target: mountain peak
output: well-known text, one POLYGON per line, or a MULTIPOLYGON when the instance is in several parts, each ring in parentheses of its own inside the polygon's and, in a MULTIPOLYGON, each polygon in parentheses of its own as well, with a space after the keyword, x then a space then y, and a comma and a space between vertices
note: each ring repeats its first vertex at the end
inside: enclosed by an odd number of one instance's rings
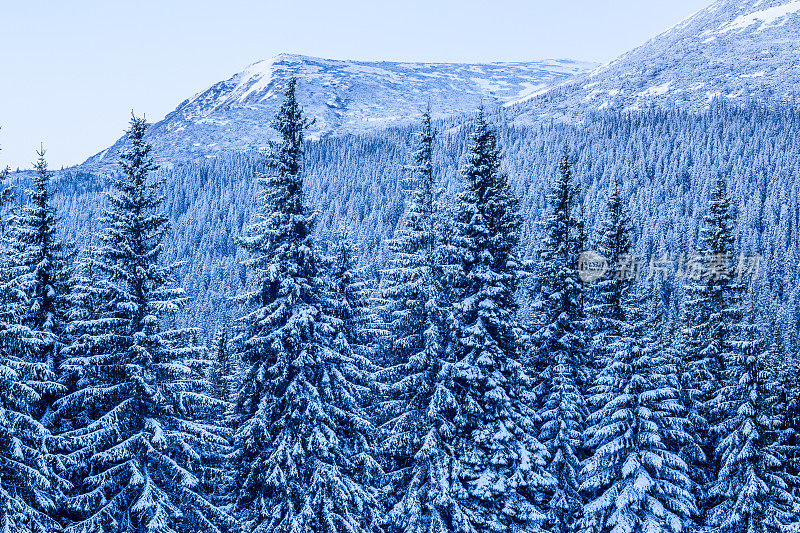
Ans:
POLYGON ((794 101, 794 89, 800 81, 800 49, 796 46, 800 36, 800 0, 720 0, 710 5, 677 25, 617 59, 542 95, 536 95, 517 105, 510 105, 518 114, 518 122, 526 122, 544 117, 578 120, 593 109, 637 110, 652 105, 674 105, 687 110, 697 111, 707 108, 714 99, 722 99, 737 103, 749 100, 794 101))

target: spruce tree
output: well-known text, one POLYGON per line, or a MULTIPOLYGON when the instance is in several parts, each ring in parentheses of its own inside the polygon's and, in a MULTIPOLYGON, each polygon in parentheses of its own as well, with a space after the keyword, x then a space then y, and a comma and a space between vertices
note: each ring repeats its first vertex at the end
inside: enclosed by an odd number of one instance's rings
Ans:
POLYGON ((28 531, 35 533, 47 533, 58 530, 59 526, 52 518, 56 515, 63 484, 57 483, 52 462, 50 432, 37 418, 37 408, 41 403, 42 395, 50 390, 53 377, 51 369, 44 363, 32 361, 25 350, 35 339, 34 333, 21 322, 27 312, 28 303, 22 293, 17 289, 15 276, 16 252, 9 241, 9 203, 14 192, 7 184, 8 172, 3 170, 0 174, 0 276, 0 530, 5 532, 28 531))
POLYGON ((440 249, 442 238, 438 221, 440 214, 435 195, 436 180, 433 166, 434 132, 429 108, 423 116, 421 131, 417 132, 413 163, 410 167, 410 202, 401 227, 392 245, 393 256, 390 267, 385 273, 384 300, 389 325, 390 353, 385 359, 391 363, 377 377, 384 385, 384 400, 378 414, 384 438, 380 448, 386 464, 387 476, 386 498, 390 508, 384 529, 393 533, 424 533, 438 531, 468 532, 474 526, 460 496, 458 474, 461 468, 458 443, 461 407, 456 396, 453 359, 448 350, 445 325, 448 304, 443 300, 444 291, 440 249))
POLYGON ((231 418, 233 405, 232 400, 236 385, 238 367, 228 339, 229 328, 227 320, 223 320, 218 329, 210 349, 211 357, 207 367, 202 369, 207 375, 207 394, 219 401, 205 411, 196 413, 196 418, 201 421, 211 422, 220 428, 218 433, 225 438, 227 445, 208 450, 202 459, 201 480, 204 490, 217 505, 229 511, 232 505, 235 491, 230 461, 232 438, 231 418))
POLYGON ((792 493, 798 494, 800 475, 800 362, 797 356, 789 351, 786 347, 782 337, 773 322, 770 328, 770 333, 768 337, 768 357, 765 363, 765 370, 768 375, 768 380, 771 391, 771 413, 779 422, 779 448, 786 458, 787 473, 793 484, 790 488, 792 493))
POLYGON ((610 348, 624 320, 626 302, 633 280, 629 273, 618 271, 619 264, 632 258, 633 245, 632 240, 633 228, 622 198, 618 179, 614 179, 610 187, 607 205, 607 217, 601 225, 597 251, 608 263, 609 268, 604 276, 592 283, 588 290, 589 296, 587 315, 591 323, 592 337, 592 359, 598 371, 603 367, 605 358, 611 355, 610 348))
MULTIPOLYGON (((58 523, 52 518, 58 515, 58 509, 64 484, 56 482, 56 472, 53 468, 50 433, 36 418, 35 411, 42 398, 41 385, 44 376, 48 380, 48 369, 19 356, 19 343, 16 338, 19 334, 28 334, 14 325, 0 320, 0 427, 0 527, 4 531, 28 531, 38 533, 47 533, 58 530, 58 523)), ((2 295, 2 305, 7 306, 15 304, 2 295)))
POLYGON ((64 365, 76 375, 76 389, 57 403, 59 415, 72 427, 61 436, 69 450, 70 475, 77 485, 70 504, 73 520, 68 529, 73 532, 124 531, 178 533, 199 531, 221 531, 233 525, 232 520, 203 494, 198 476, 202 454, 225 443, 212 426, 193 421, 193 413, 206 411, 213 400, 203 393, 204 385, 192 374, 192 350, 185 345, 186 331, 164 329, 165 324, 186 298, 182 289, 175 286, 172 266, 164 265, 160 259, 163 239, 168 230, 167 216, 158 210, 162 203, 161 180, 150 175, 156 169, 149 144, 145 141, 146 122, 133 116, 120 162, 122 174, 110 179, 113 192, 108 195, 108 207, 100 220, 103 226, 96 256, 89 259, 96 270, 97 290, 86 291, 98 305, 96 315, 82 318, 84 328, 64 365))
POLYGON ((554 480, 545 468, 551 457, 534 435, 539 422, 525 395, 531 383, 523 367, 518 343, 519 329, 515 296, 519 285, 520 258, 518 249, 520 221, 517 202, 501 169, 501 156, 495 133, 490 127, 481 107, 472 137, 466 164, 462 171, 465 184, 458 203, 455 242, 460 273, 455 282, 456 300, 454 304, 455 356, 454 380, 458 388, 456 398, 464 409, 459 431, 463 436, 461 481, 467 490, 466 501, 475 529, 489 531, 530 531, 539 528, 546 517, 539 504, 542 492, 553 488, 554 480))
POLYGON ((719 470, 709 490, 717 503, 708 513, 707 524, 719 533, 771 533, 784 531, 787 524, 796 517, 797 501, 789 491, 791 478, 786 458, 781 448, 778 433, 780 421, 773 411, 775 392, 766 366, 770 359, 767 346, 757 326, 750 322, 736 325, 731 333, 736 338, 732 342, 733 354, 727 363, 727 378, 719 395, 723 420, 713 429, 719 437, 716 453, 719 458, 719 470))
POLYGON ((253 289, 242 296, 241 301, 252 310, 242 318, 242 330, 237 341, 242 347, 243 379, 236 397, 233 420, 235 425, 233 463, 236 488, 235 507, 244 531, 299 533, 369 532, 378 520, 376 498, 369 478, 375 465, 364 452, 369 446, 372 430, 361 404, 364 390, 359 386, 360 362, 349 352, 339 351, 336 339, 342 323, 330 316, 321 258, 312 239, 315 216, 307 212, 303 190, 304 132, 308 124, 295 97, 296 81, 291 80, 273 126, 280 138, 271 144, 267 162, 270 173, 259 181, 263 191, 258 219, 248 228, 242 243, 251 256, 247 263, 253 278, 253 289))
POLYGON ((437 224, 440 215, 436 199, 436 179, 434 174, 433 155, 435 136, 430 108, 422 116, 422 128, 416 135, 416 144, 413 155, 413 164, 407 167, 410 202, 398 233, 390 244, 392 256, 389 266, 383 273, 382 295, 385 302, 382 311, 386 318, 390 343, 388 360, 393 364, 405 364, 417 354, 425 351, 426 333, 430 326, 431 310, 427 306, 435 296, 437 276, 436 266, 439 240, 437 224))
POLYGON ((661 316, 659 312, 646 310, 647 299, 637 295, 628 295, 622 303, 622 313, 603 368, 596 378, 589 400, 594 409, 587 421, 586 445, 593 451, 582 468, 582 490, 593 496, 585 508, 584 531, 624 533, 680 533, 696 511, 687 464, 679 457, 674 442, 689 442, 691 429, 677 387, 675 361, 660 335, 661 316))
POLYGON ((581 516, 583 501, 580 491, 580 467, 587 409, 585 395, 589 377, 585 331, 584 296, 577 269, 578 257, 582 250, 583 223, 578 213, 578 186, 573 183, 572 163, 565 148, 548 200, 549 210, 545 225, 546 236, 537 269, 539 287, 535 302, 537 327, 532 335, 533 347, 531 370, 538 378, 535 400, 542 421, 538 439, 547 447, 550 458, 548 470, 557 482, 549 493, 547 529, 555 533, 567 533, 573 530, 581 516))
MULTIPOLYGON (((87 230, 87 241, 82 250, 78 253, 74 264, 71 269, 70 290, 67 296, 67 311, 63 345, 61 352, 62 363, 60 369, 60 380, 68 392, 74 391, 84 369, 70 365, 69 361, 76 355, 93 355, 96 349, 103 341, 101 334, 102 321, 100 315, 102 309, 105 292, 100 283, 100 272, 95 263, 95 258, 99 256, 99 249, 97 245, 97 236, 91 222, 87 230)), ((75 425, 84 425, 87 420, 58 418, 58 429, 64 431, 69 423, 74 429, 75 425)), ((90 216, 90 221, 95 217, 90 216)))
POLYGON ((731 266, 734 250, 734 240, 725 178, 721 176, 715 180, 700 237, 700 246, 696 258, 697 271, 690 272, 684 311, 684 327, 681 335, 682 369, 682 385, 691 423, 695 430, 699 447, 685 454, 698 488, 697 498, 701 523, 711 508, 718 504, 708 489, 720 468, 720 458, 717 453, 717 438, 712 429, 722 421, 725 414, 720 404, 722 398, 719 394, 725 381, 724 370, 734 357, 732 343, 733 328, 741 318, 741 294, 743 289, 734 276, 731 266))
MULTIPOLYGON (((55 209, 52 205, 50 183, 53 176, 47 167, 44 148, 37 152, 33 189, 26 191, 28 203, 20 209, 15 219, 11 236, 14 249, 18 252, 14 258, 15 286, 23 294, 27 305, 23 315, 19 317, 20 323, 31 331, 26 355, 30 360, 46 365, 54 381, 60 380, 60 353, 64 340, 68 309, 70 269, 65 251, 57 233, 57 218, 55 209)), ((48 426, 55 422, 51 419, 53 402, 64 391, 63 386, 53 382, 43 396, 37 411, 38 418, 48 426)))

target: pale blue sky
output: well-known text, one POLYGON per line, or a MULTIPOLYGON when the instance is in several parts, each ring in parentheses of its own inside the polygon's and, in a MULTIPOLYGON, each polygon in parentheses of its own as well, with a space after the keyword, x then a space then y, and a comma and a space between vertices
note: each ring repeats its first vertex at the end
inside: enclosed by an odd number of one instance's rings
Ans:
POLYGON ((571 58, 604 62, 638 45, 709 4, 711 0, 496 0, 288 0, 280 2, 268 0, 70 0, 0 0, 0 165, 29 168, 40 142, 44 143, 51 168, 78 163, 109 145, 124 131, 131 109, 153 121, 160 119, 184 99, 252 63, 285 52, 340 59, 473 62, 516 61, 549 58, 571 58))

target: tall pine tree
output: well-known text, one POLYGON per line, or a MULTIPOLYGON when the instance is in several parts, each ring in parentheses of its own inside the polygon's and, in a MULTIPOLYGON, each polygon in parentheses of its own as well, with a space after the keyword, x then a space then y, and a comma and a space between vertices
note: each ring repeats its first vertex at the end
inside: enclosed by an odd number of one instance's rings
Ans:
POLYGON ((520 258, 518 249, 520 221, 517 202, 509 186, 507 176, 500 170, 501 158, 495 133, 490 127, 481 107, 473 134, 466 164, 462 172, 466 184, 458 202, 455 243, 460 273, 455 282, 454 324, 455 330, 455 381, 460 391, 456 396, 464 411, 460 432, 464 436, 461 479, 467 490, 466 501, 476 529, 488 531, 530 531, 540 526, 546 517, 539 504, 541 494, 554 486, 554 480, 545 468, 550 458, 545 448, 534 436, 538 421, 526 398, 530 382, 523 366, 518 343, 519 331, 516 297, 519 281, 520 258))
POLYGON ((591 391, 590 402, 594 409, 588 420, 586 444, 593 452, 583 466, 582 490, 594 497, 586 506, 583 531, 602 533, 680 533, 696 511, 696 507, 687 465, 678 455, 675 443, 689 441, 691 430, 677 387, 675 361, 660 335, 661 313, 646 310, 647 299, 637 295, 629 295, 621 302, 622 312, 615 327, 616 335, 612 338, 609 353, 591 391))
POLYGON ((58 524, 51 518, 56 515, 62 484, 56 483, 52 465, 48 429, 37 420, 37 407, 41 405, 43 394, 51 390, 52 372, 46 363, 32 361, 25 348, 35 344, 36 336, 21 322, 28 310, 28 303, 24 294, 19 291, 15 274, 18 249, 12 247, 9 241, 9 203, 14 192, 7 184, 8 172, 3 170, 0 174, 0 276, 0 530, 5 532, 28 531, 35 533, 47 533, 58 530, 58 524))
MULTIPOLYGON (((12 232, 12 246, 17 252, 14 262, 16 288, 23 294, 27 304, 24 314, 19 317, 20 323, 30 330, 29 344, 26 355, 33 361, 46 365, 54 380, 59 380, 60 368, 60 352, 65 340, 65 329, 68 319, 70 270, 64 248, 57 234, 57 216, 51 200, 50 184, 53 174, 47 169, 44 148, 37 152, 33 188, 27 191, 28 202, 19 212, 15 219, 12 232)), ((63 385, 54 382, 44 394, 37 410, 41 421, 49 426, 56 422, 52 418, 52 404, 64 390, 63 385)))
POLYGON ((707 525, 721 533, 776 533, 785 530, 785 526, 796 517, 797 501, 789 490, 792 482, 785 454, 781 448, 778 433, 780 422, 773 409, 777 392, 770 381, 767 366, 769 359, 768 349, 758 327, 751 322, 736 324, 730 333, 735 339, 731 341, 732 355, 726 362, 727 378, 719 395, 722 420, 713 430, 719 437, 716 453, 719 458, 719 470, 709 490, 717 503, 707 514, 707 525))
POLYGON ((441 239, 438 219, 440 215, 435 196, 436 181, 433 164, 434 134, 429 108, 423 116, 422 127, 416 136, 413 164, 410 168, 410 203, 402 225, 392 245, 394 256, 386 272, 383 291, 389 326, 389 364, 377 377, 385 386, 385 397, 378 415, 385 435, 381 448, 388 473, 386 495, 390 507, 385 530, 398 533, 423 533, 439 531, 467 532, 472 527, 469 514, 459 496, 458 422, 462 410, 456 397, 452 358, 448 356, 445 326, 446 304, 443 300, 443 272, 440 253, 441 239))
POLYGON ((211 425, 192 421, 192 412, 205 411, 213 400, 202 393, 205 385, 195 379, 189 359, 194 356, 182 341, 186 332, 165 330, 163 324, 185 299, 184 291, 174 285, 173 268, 161 263, 162 240, 168 231, 167 216, 158 210, 162 202, 161 180, 150 175, 156 169, 149 144, 145 141, 146 122, 133 116, 127 136, 127 145, 121 156, 121 175, 110 180, 114 192, 108 195, 108 207, 100 221, 104 226, 97 255, 90 260, 96 270, 97 290, 91 291, 99 304, 94 317, 85 317, 82 323, 86 327, 65 364, 76 376, 76 390, 59 401, 57 416, 69 419, 72 427, 61 436, 72 451, 69 457, 77 490, 71 500, 72 532, 127 531, 174 533, 221 530, 233 525, 231 519, 202 494, 198 474, 204 450, 226 444, 211 425))
POLYGON ((589 376, 585 335, 584 296, 577 269, 578 259, 583 247, 583 223, 578 213, 578 187, 573 181, 572 163, 565 148, 549 198, 549 213, 545 224, 546 236, 537 270, 539 287, 535 305, 537 327, 532 337, 534 344, 531 365, 532 371, 539 377, 535 400, 542 421, 539 439, 546 446, 550 456, 548 470, 557 481, 549 495, 547 528, 554 533, 568 533, 574 529, 582 515, 583 501, 580 491, 580 467, 587 409, 585 397, 589 376))
POLYGON ((603 367, 605 358, 611 355, 610 347, 625 319, 624 312, 633 277, 619 270, 619 265, 632 258, 633 244, 632 239, 633 228, 621 194, 619 181, 615 178, 610 186, 607 207, 607 216, 600 228, 600 237, 596 251, 607 260, 609 267, 604 276, 592 284, 589 288, 587 315, 590 319, 592 332, 592 358, 597 370, 603 367))
POLYGON ((392 256, 389 267, 383 272, 382 294, 384 301, 382 312, 386 318, 390 343, 387 349, 391 353, 384 358, 395 364, 403 364, 426 349, 426 336, 434 310, 428 307, 435 297, 437 277, 436 266, 439 241, 438 226, 439 212, 436 199, 436 179, 434 174, 433 155, 435 135, 429 107, 422 117, 422 128, 416 135, 416 146, 413 154, 414 162, 407 169, 410 201, 399 231, 391 243, 392 256))
POLYGON ((280 140, 272 143, 267 163, 271 173, 260 180, 263 191, 258 219, 250 226, 242 243, 251 256, 248 263, 254 278, 254 288, 241 298, 252 310, 243 317, 239 340, 243 350, 241 357, 246 367, 236 400, 233 465, 237 490, 235 506, 245 532, 313 533, 366 532, 373 530, 378 519, 375 492, 369 481, 374 464, 363 455, 369 445, 372 429, 361 405, 363 389, 359 385, 360 362, 349 353, 338 350, 335 340, 342 324, 327 313, 329 306, 321 259, 311 238, 315 217, 306 210, 302 178, 305 119, 296 98, 296 80, 291 80, 274 124, 280 140))
POLYGON ((701 523, 705 522, 709 510, 719 503, 708 489, 720 468, 720 458, 717 453, 717 437, 713 430, 724 418, 720 392, 725 381, 724 370, 734 357, 732 344, 734 327, 741 318, 741 296, 743 288, 735 279, 731 266, 734 250, 734 239, 725 177, 720 176, 715 180, 700 237, 700 246, 694 262, 697 268, 686 273, 690 276, 684 311, 684 327, 681 335, 682 385, 691 423, 695 429, 698 448, 684 455, 692 468, 692 475, 697 485, 697 498, 701 523))

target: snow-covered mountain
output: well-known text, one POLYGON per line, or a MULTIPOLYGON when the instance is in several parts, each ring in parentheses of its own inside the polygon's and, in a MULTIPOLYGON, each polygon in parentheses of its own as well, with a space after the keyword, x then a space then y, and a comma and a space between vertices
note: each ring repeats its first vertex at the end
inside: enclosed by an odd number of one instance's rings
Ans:
MULTIPOLYGON (((473 64, 369 62, 322 59, 297 55, 281 54, 270 60, 261 61, 183 102, 171 113, 150 128, 149 137, 160 160, 172 162, 214 155, 223 151, 262 147, 273 133, 269 126, 289 78, 298 77, 298 96, 308 116, 316 120, 310 132, 312 138, 338 134, 368 132, 417 120, 429 101, 437 117, 445 117, 474 110, 482 102, 489 105, 514 101, 591 70, 596 64, 566 60, 551 60, 514 63, 473 64)), ((87 160, 84 166, 99 168, 115 163, 119 143, 87 160)))
MULTIPOLYGON (((269 125, 289 78, 298 77, 298 96, 308 115, 317 119, 310 132, 312 138, 377 131, 387 127, 415 122, 429 101, 437 117, 447 117, 473 111, 479 104, 507 106, 506 117, 521 125, 543 119, 579 120, 594 109, 633 110, 652 105, 675 105, 686 110, 701 110, 717 97, 739 103, 749 100, 793 100, 795 88, 800 82, 800 0, 718 0, 678 25, 604 66, 566 60, 481 64, 367 62, 325 59, 285 54, 259 62, 181 103, 175 110, 150 128, 149 137, 162 164, 213 156, 225 151, 263 147, 273 134, 269 125)), ((87 160, 83 168, 104 168, 115 164, 119 143, 87 160)))
POLYGON ((740 103, 749 100, 793 100, 795 88, 800 82, 800 0, 719 0, 662 34, 611 62, 543 94, 536 94, 508 106, 513 114, 518 114, 517 122, 524 123, 545 117, 571 120, 582 117, 588 111, 602 109, 630 110, 652 105, 674 104, 688 110, 704 109, 715 97, 740 103))

